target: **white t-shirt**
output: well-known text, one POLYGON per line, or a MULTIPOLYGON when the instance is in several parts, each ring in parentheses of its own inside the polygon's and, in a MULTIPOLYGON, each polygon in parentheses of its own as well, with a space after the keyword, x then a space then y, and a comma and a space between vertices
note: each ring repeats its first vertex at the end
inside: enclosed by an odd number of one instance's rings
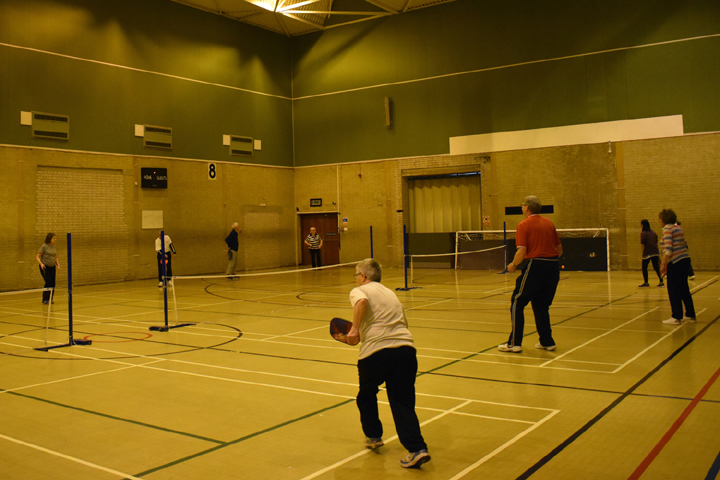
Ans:
MULTIPOLYGON (((170 243, 171 244, 173 243, 172 242, 169 236, 165 234, 164 239, 165 254, 166 253, 171 251, 170 243)), ((162 248, 162 242, 160 238, 158 237, 155 241, 155 248, 157 252, 160 252, 162 248)))
POLYGON ((353 307, 361 299, 366 299, 368 306, 366 310, 366 316, 363 320, 360 327, 360 339, 361 345, 358 359, 363 359, 384 348, 393 348, 403 346, 413 346, 413 339, 408 327, 403 307, 394 292, 378 282, 371 282, 355 288, 350 292, 350 300, 353 307))

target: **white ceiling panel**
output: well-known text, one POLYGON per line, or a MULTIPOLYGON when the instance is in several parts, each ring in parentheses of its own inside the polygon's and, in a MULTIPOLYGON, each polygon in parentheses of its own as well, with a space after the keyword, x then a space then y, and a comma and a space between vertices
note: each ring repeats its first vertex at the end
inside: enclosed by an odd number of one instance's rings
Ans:
POLYGON ((447 3, 454 0, 169 0, 267 29, 288 36, 293 36, 340 26, 402 13, 421 8, 447 3))

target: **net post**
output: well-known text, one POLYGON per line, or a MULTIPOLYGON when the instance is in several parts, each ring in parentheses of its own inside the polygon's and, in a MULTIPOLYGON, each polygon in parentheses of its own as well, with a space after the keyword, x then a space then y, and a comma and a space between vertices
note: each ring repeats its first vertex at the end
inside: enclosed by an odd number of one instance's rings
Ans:
POLYGON ((503 235, 504 257, 505 259, 504 264, 504 268, 502 272, 499 273, 502 274, 508 274, 509 272, 507 267, 508 265, 507 257, 508 259, 507 250, 507 234, 506 223, 504 220, 503 225, 503 235))
MULTIPOLYGON (((168 317, 168 307, 167 284, 168 281, 167 276, 167 263, 164 236, 165 238, 164 230, 160 230, 160 234, 161 242, 160 259, 162 271, 162 284, 164 300, 164 325, 158 326, 153 326, 149 327, 149 331, 156 331, 167 332, 169 329, 195 325, 192 323, 178 324, 177 322, 174 326, 169 326, 168 317)), ((177 304, 175 299, 176 323, 177 321, 177 304)), ((175 295, 174 286, 173 288, 173 295, 175 295)))
POLYGON ((370 229, 370 258, 374 258, 373 249, 373 228, 371 224, 370 229))
POLYGON ((404 264, 404 287, 406 291, 408 288, 407 276, 408 258, 408 240, 406 228, 406 225, 403 225, 403 241, 404 249, 403 247, 404 256, 403 254, 404 264))
POLYGON ((404 288, 400 287, 395 289, 398 291, 407 291, 414 288, 420 288, 418 287, 408 287, 407 275, 409 254, 408 253, 409 248, 408 245, 408 237, 407 232, 406 225, 403 225, 403 248, 404 284, 405 284, 404 288))
MULTIPOLYGON (((93 341, 84 339, 74 339, 73 317, 72 298, 72 256, 71 233, 67 233, 67 259, 68 281, 68 318, 69 326, 68 343, 57 345, 37 348, 34 350, 46 351, 57 348, 67 347, 75 345, 91 345, 93 341)), ((54 288, 51 292, 51 298, 50 303, 51 305, 54 294, 54 288)))

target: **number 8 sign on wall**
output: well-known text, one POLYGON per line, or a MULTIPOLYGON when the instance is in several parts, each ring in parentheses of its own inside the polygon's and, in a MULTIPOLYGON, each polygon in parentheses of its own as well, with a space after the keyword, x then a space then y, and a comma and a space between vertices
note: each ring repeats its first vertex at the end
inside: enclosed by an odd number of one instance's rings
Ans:
POLYGON ((217 178, 217 169, 216 164, 212 163, 208 163, 208 180, 216 180, 217 178))

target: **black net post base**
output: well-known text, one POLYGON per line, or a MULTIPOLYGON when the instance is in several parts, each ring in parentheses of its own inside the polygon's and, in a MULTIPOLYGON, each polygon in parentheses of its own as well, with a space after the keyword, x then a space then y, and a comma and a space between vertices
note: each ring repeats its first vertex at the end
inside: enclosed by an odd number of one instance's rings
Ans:
POLYGON ((196 324, 192 323, 184 323, 186 324, 169 325, 153 326, 149 327, 149 330, 152 331, 166 332, 171 329, 185 327, 189 326, 193 326, 196 324))
POLYGON ((53 349, 68 347, 75 346, 87 346, 92 344, 92 340, 78 339, 70 339, 68 343, 64 344, 49 346, 35 348, 34 350, 41 351, 47 351, 53 349))

